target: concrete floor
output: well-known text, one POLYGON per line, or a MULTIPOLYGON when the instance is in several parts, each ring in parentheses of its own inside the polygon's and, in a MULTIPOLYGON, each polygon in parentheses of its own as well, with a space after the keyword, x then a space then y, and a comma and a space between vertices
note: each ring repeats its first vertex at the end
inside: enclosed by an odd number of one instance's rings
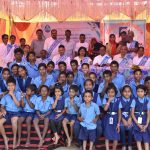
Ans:
POLYGON ((73 145, 72 146, 68 148, 66 147, 60 147, 55 150, 79 150, 79 148, 77 146, 73 145))

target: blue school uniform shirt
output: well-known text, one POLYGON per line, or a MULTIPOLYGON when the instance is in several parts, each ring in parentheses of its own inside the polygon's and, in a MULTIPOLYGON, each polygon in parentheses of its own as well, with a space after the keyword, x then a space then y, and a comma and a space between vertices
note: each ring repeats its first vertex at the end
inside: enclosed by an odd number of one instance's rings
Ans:
MULTIPOLYGON (((1 100, 0 104, 5 107, 6 111, 14 112, 18 112, 21 111, 21 107, 16 106, 16 105, 14 101, 10 95, 8 94, 6 94, 1 100)), ((21 93, 19 92, 14 92, 15 95, 17 100, 20 101, 21 99, 21 93)))
MULTIPOLYGON (((129 83, 131 84, 129 84, 132 90, 132 93, 133 97, 137 98, 135 97, 137 97, 136 90, 137 85, 136 84, 134 79, 129 83)), ((140 81, 140 84, 144 85, 142 84, 144 84, 144 80, 142 78, 140 81)))
MULTIPOLYGON (((54 79, 52 75, 47 75, 46 80, 44 84, 45 85, 49 87, 53 86, 55 84, 54 79)), ((32 83, 36 85, 38 89, 42 84, 42 81, 41 76, 39 76, 37 77, 36 78, 32 80, 32 83)))
POLYGON ((64 91, 63 97, 65 98, 69 96, 69 90, 70 86, 66 83, 62 88, 63 88, 63 93, 64 91))
POLYGON ((122 89, 122 88, 125 84, 125 79, 123 75, 119 73, 117 73, 115 77, 114 77, 112 81, 115 85, 116 86, 117 86, 119 90, 122 89))
MULTIPOLYGON (((68 114, 77 114, 77 112, 71 104, 70 101, 70 97, 67 97, 65 100, 65 108, 69 109, 68 110, 68 114)), ((79 108, 81 104, 81 99, 80 101, 79 97, 75 96, 74 99, 74 104, 76 104, 79 108)))
MULTIPOLYGON (((35 109, 30 107, 28 103, 26 98, 24 98, 24 102, 25 106, 23 107, 23 111, 26 112, 35 112, 35 109)), ((37 96, 35 94, 31 96, 30 99, 31 103, 33 103, 35 105, 36 104, 37 96)))
POLYGON ((22 61, 21 62, 17 62, 15 59, 12 63, 9 64, 9 68, 11 71, 11 67, 15 64, 18 64, 19 66, 23 65, 23 67, 26 63, 26 61, 22 59, 22 61))
POLYGON ((92 102, 91 102, 90 106, 87 107, 85 103, 82 103, 80 107, 79 112, 80 113, 82 118, 83 118, 83 122, 80 123, 82 126, 87 128, 87 130, 91 130, 96 129, 96 125, 97 127, 96 123, 93 122, 93 121, 97 115, 100 115, 100 110, 97 104, 92 102))
POLYGON ((28 76, 32 78, 36 78, 38 75, 39 77, 38 64, 34 63, 36 64, 32 65, 31 66, 30 62, 26 62, 25 65, 26 68, 28 72, 28 76))
POLYGON ((83 74, 81 71, 77 71, 76 75, 75 73, 74 76, 74 83, 78 85, 79 87, 81 84, 80 80, 81 82, 82 79, 80 78, 84 75, 83 74))
POLYGON ((5 81, 2 77, 2 79, 0 79, 0 94, 2 94, 4 92, 8 91, 7 87, 6 80, 5 81))
POLYGON ((38 96, 40 97, 37 97, 35 105, 35 110, 37 111, 41 111, 39 112, 43 114, 46 113, 50 110, 52 109, 52 105, 54 102, 53 98, 52 98, 48 96, 45 101, 42 100, 42 96, 38 96))
POLYGON ((47 75, 52 75, 53 76, 55 83, 58 79, 58 76, 55 70, 54 70, 49 74, 47 75))

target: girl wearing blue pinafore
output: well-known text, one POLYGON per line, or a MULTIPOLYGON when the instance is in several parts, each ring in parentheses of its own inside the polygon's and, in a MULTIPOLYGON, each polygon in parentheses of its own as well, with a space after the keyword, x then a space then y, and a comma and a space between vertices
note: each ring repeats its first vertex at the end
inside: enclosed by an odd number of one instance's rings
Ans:
POLYGON ((131 103, 132 113, 132 117, 134 121, 133 128, 133 133, 135 140, 137 143, 137 148, 138 150, 142 150, 142 146, 141 142, 145 142, 144 143, 145 150, 149 150, 150 134, 150 126, 149 122, 150 108, 150 103, 147 97, 145 96, 146 92, 146 87, 143 85, 138 85, 136 89, 137 93, 137 99, 133 100, 132 105, 131 103))
POLYGON ((54 91, 55 95, 54 101, 55 99, 53 106, 52 104, 53 109, 52 114, 50 116, 50 125, 52 132, 53 130, 54 136, 53 138, 52 138, 54 142, 55 146, 57 144, 60 137, 59 136, 59 135, 61 131, 62 125, 62 121, 64 118, 65 109, 64 111, 65 101, 66 100, 62 97, 63 93, 63 88, 60 86, 56 86, 54 91))
POLYGON ((125 85, 122 90, 122 97, 120 99, 120 105, 122 116, 122 121, 120 127, 120 133, 122 145, 122 150, 126 150, 126 146, 128 146, 128 150, 132 150, 132 136, 133 126, 131 114, 131 104, 133 99, 131 97, 132 95, 132 91, 130 86, 129 85, 125 85), (126 141, 126 133, 125 135, 126 131, 128 134, 128 144, 126 141))
POLYGON ((121 99, 116 98, 117 90, 117 89, 113 83, 110 83, 107 88, 106 92, 108 96, 108 98, 103 100, 104 110, 105 112, 106 110, 106 114, 102 121, 104 130, 105 142, 106 150, 109 150, 109 140, 112 140, 113 142, 113 150, 115 150, 117 148, 118 140, 120 140, 120 133, 119 135, 120 130, 121 114, 121 109, 119 108, 120 100, 121 99))

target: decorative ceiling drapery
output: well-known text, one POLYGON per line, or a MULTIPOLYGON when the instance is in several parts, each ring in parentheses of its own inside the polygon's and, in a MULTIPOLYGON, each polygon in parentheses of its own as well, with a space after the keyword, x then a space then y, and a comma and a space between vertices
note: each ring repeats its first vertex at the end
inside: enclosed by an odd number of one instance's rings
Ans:
POLYGON ((39 18, 39 22, 44 20, 46 18, 52 17, 56 18, 56 21, 65 21, 70 17, 74 17, 74 19, 79 18, 83 19, 82 18, 86 16, 94 20, 100 20, 106 16, 107 15, 109 15, 113 13, 117 15, 121 13, 125 15, 130 17, 131 19, 135 19, 137 15, 145 11, 145 17, 150 16, 150 0, 0 0, 0 10, 1 14, 3 14, 7 16, 11 16, 14 20, 15 17, 19 17, 22 21, 29 21, 34 18, 37 17, 39 18))

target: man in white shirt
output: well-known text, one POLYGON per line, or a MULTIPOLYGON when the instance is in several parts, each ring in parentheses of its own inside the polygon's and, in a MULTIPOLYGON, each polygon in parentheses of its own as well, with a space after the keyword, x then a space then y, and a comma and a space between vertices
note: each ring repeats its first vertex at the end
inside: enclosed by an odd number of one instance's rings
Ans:
POLYGON ((3 68, 7 66, 7 64, 6 57, 8 53, 7 48, 8 39, 8 35, 7 34, 3 34, 2 37, 2 43, 0 45, 0 67, 4 67, 3 68))
POLYGON ((115 55, 113 59, 114 60, 118 62, 119 64, 119 69, 126 68, 130 68, 132 65, 132 59, 129 57, 128 57, 127 53, 128 49, 126 45, 121 45, 120 50, 120 54, 115 55))
POLYGON ((51 37, 47 38, 45 41, 44 46, 44 50, 48 50, 47 51, 51 59, 56 55, 58 54, 58 48, 60 44, 60 42, 57 38, 57 30, 56 29, 52 29, 51 32, 51 37))
POLYGON ((137 55, 133 58, 133 65, 138 65, 141 69, 148 68, 149 70, 150 66, 150 58, 148 56, 144 55, 144 47, 140 46, 138 49, 137 55))
POLYGON ((70 30, 66 30, 65 33, 66 38, 65 39, 61 41, 61 45, 64 45, 65 47, 65 55, 66 55, 71 58, 74 58, 74 54, 75 42, 74 40, 70 39, 71 35, 71 31, 70 30))
POLYGON ((55 64, 55 67, 58 68, 58 63, 63 61, 64 62, 67 64, 67 68, 70 67, 70 56, 69 58, 66 54, 65 56, 65 49, 64 45, 60 45, 58 48, 58 53, 60 54, 55 55, 52 60, 55 64))
POLYGON ((88 50, 89 45, 86 41, 85 43, 86 36, 85 38, 85 34, 80 34, 79 40, 80 40, 77 44, 76 42, 75 49, 75 56, 77 56, 79 48, 82 47, 84 47, 88 50))
POLYGON ((112 60, 112 58, 108 55, 106 53, 106 46, 102 45, 104 46, 100 47, 100 55, 96 56, 93 61, 93 65, 96 66, 102 67, 107 66, 109 66, 112 60))

